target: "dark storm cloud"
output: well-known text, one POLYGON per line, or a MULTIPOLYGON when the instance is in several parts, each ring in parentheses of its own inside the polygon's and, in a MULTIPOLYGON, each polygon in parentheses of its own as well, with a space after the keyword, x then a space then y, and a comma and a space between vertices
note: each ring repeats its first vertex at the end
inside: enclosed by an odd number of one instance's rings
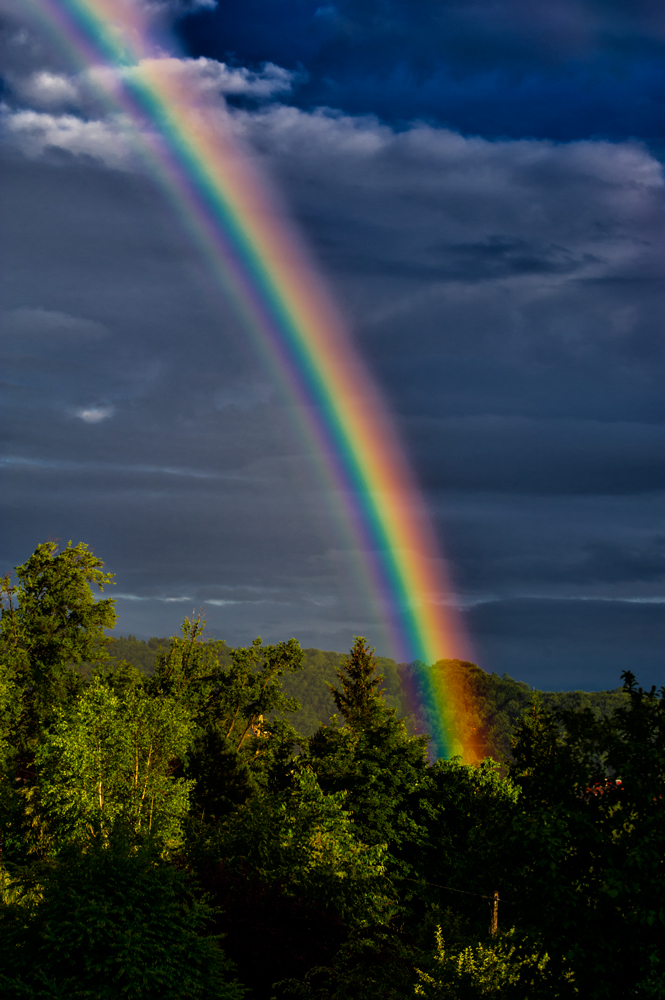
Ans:
MULTIPOLYGON (((12 250, 5 262, 1 344, 5 390, 2 463, 4 524, 10 526, 2 550, 3 571, 18 563, 45 537, 87 541, 117 575, 120 629, 145 635, 173 633, 184 614, 205 606, 212 629, 234 643, 249 642, 259 631, 268 641, 297 634, 305 642, 344 648, 358 631, 383 641, 383 630, 363 583, 349 578, 349 541, 334 526, 331 497, 322 491, 310 449, 296 428, 297 415, 211 276, 198 251, 136 157, 124 123, 91 103, 79 76, 31 71, 27 77, 14 73, 13 103, 2 109, 7 152, 3 160, 5 245, 12 250)), ((271 93, 288 88, 290 75, 276 67, 257 74, 203 63, 182 67, 221 89, 271 93)))
POLYGON ((416 457, 427 489, 504 490, 512 493, 579 494, 629 494, 665 490, 665 426, 602 421, 539 420, 492 415, 442 420, 412 419, 406 425, 411 454, 416 457))
MULTIPOLYGON (((490 142, 420 125, 399 134, 375 121, 280 108, 241 117, 247 136, 261 148, 286 188, 343 300, 374 370, 380 372, 395 410, 407 419, 404 426, 427 482, 439 482, 448 458, 455 459, 446 481, 460 484, 500 475, 506 487, 540 436, 553 461, 547 473, 524 469, 515 488, 624 490, 634 471, 636 490, 659 486, 658 432, 649 427, 663 418, 662 261, 663 180, 659 163, 637 144, 513 142, 490 142), (474 425, 460 423, 452 437, 438 447, 433 428, 415 419, 428 415, 434 419, 477 415, 534 418, 533 428, 516 423, 513 444, 506 424, 494 464, 474 463, 474 425), (590 420, 588 425, 563 424, 551 432, 537 422, 547 418, 590 420), (643 425, 622 431, 592 429, 594 421, 643 425), (555 454, 565 451, 567 439, 574 443, 569 472, 555 454), (587 455, 599 449, 597 461, 583 472, 584 486, 574 485, 585 463, 587 455), (495 470, 505 451, 509 466, 503 473, 495 470), (616 442, 617 456, 610 461, 601 458, 616 442)), ((500 424, 487 421, 488 439, 497 446, 500 424)))
POLYGON ((467 139, 449 130, 418 126, 397 133, 373 119, 322 113, 308 114, 290 108, 272 108, 238 118, 248 138, 267 155, 270 167, 281 177, 296 209, 319 244, 323 258, 338 270, 365 271, 362 277, 403 274, 405 286, 410 278, 473 281, 514 277, 575 277, 581 280, 661 276, 654 246, 662 244, 663 183, 659 164, 640 145, 583 142, 561 145, 548 142, 515 141, 493 142, 478 138, 467 139))
POLYGON ((624 601, 633 599, 651 601, 664 599, 662 492, 645 493, 640 496, 542 495, 438 492, 433 501, 456 575, 456 584, 465 604, 495 600, 533 597, 555 599, 624 601))
MULTIPOLYGON (((362 617, 362 604, 340 600, 335 582, 336 559, 346 557, 325 547, 330 542, 321 529, 321 508, 327 498, 297 487, 309 478, 282 460, 265 462, 232 475, 203 476, 183 470, 104 465, 100 462, 82 462, 79 469, 20 464, 3 470, 3 508, 13 526, 12 545, 21 558, 45 537, 86 539, 117 575, 117 587, 109 595, 117 598, 121 630, 142 634, 173 634, 185 614, 204 609, 212 630, 232 643, 246 643, 260 633, 267 641, 296 635, 303 641, 344 648, 354 628, 376 628, 376 622, 362 617)), ((223 440, 216 451, 224 451, 223 440)))
MULTIPOLYGON (((304 229, 395 415, 435 516, 481 663, 545 686, 615 686, 621 667, 640 664, 660 681, 665 587, 662 228, 663 182, 660 164, 640 141, 554 143, 556 136, 603 133, 584 124, 600 93, 620 135, 633 107, 637 132, 655 120, 661 30, 658 9, 574 3, 547 6, 448 4, 318 6, 265 2, 225 8, 226 49, 236 49, 236 63, 183 62, 212 100, 235 94, 232 125, 274 178, 304 229), (493 118, 486 134, 542 134, 527 127, 540 105, 545 141, 491 141, 429 124, 393 129, 383 122, 379 91, 392 119, 423 117, 422 93, 452 116, 493 118), (324 92, 367 107, 380 116, 305 110, 324 92), (601 82, 584 91, 585 72, 601 82)), ((335 498, 323 487, 291 406, 167 204, 137 159, 123 122, 98 105, 88 84, 30 36, 10 34, 5 128, 3 368, 6 383, 3 523, 12 527, 1 554, 8 569, 48 535, 88 541, 118 574, 120 628, 144 635, 173 632, 183 614, 206 604, 213 631, 233 642, 298 636, 305 644, 344 649, 358 632, 384 643, 377 612, 355 567, 352 545, 334 525, 335 498)), ((218 14, 203 13, 186 24, 219 25, 218 14)))
POLYGON ((467 613, 468 624, 474 637, 479 660, 492 663, 497 673, 505 672, 541 689, 598 690, 621 686, 621 670, 632 670, 644 684, 659 683, 663 675, 663 640, 665 636, 665 605, 594 601, 513 600, 479 605, 467 613))
POLYGON ((390 122, 424 118, 470 133, 568 139, 599 135, 615 138, 637 135, 657 139, 662 135, 665 88, 664 53, 665 29, 662 11, 657 4, 615 4, 585 0, 556 0, 538 5, 519 0, 465 2, 432 0, 342 0, 336 3, 299 0, 252 0, 242 4, 224 4, 183 21, 179 28, 188 52, 257 63, 270 59, 292 67, 303 66, 309 75, 294 98, 303 108, 325 105, 354 113, 374 112, 390 122))

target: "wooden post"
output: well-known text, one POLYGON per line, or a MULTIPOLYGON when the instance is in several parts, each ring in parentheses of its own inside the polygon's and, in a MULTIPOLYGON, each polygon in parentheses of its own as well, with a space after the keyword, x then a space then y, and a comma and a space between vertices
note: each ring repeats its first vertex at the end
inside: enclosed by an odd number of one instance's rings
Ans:
POLYGON ((493 894, 491 915, 490 934, 494 936, 498 931, 498 915, 499 893, 500 892, 496 891, 493 894))

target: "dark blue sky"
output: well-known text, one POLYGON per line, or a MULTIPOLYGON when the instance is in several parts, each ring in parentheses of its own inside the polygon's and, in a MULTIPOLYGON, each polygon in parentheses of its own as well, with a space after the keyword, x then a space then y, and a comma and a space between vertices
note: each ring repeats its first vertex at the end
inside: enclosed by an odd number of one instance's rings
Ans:
POLYGON ((287 0, 250 0, 244 3, 221 1, 216 8, 184 17, 177 30, 187 52, 249 67, 271 61, 303 74, 291 101, 306 110, 323 105, 353 114, 373 114, 397 126, 418 119, 471 134, 493 137, 548 138, 564 142, 593 136, 616 140, 637 137, 660 144, 665 114, 665 27, 660 5, 599 2, 462 2, 412 2, 294 2, 287 0))
MULTIPOLYGON (((392 412, 430 507, 480 665, 546 688, 612 688, 627 667, 645 684, 665 684, 665 187, 662 167, 665 97, 665 9, 662 4, 587 0, 391 0, 324 2, 263 0, 164 0, 162 27, 167 45, 261 165, 302 231, 392 412)), ((3 85, 1 165, 3 169, 2 356, 4 378, 0 570, 10 569, 47 536, 88 541, 118 576, 119 630, 146 636, 175 632, 183 614, 206 604, 212 632, 234 643, 296 636, 306 645, 345 650, 360 633, 388 652, 380 616, 358 571, 357 554, 334 515, 336 499, 322 482, 292 410, 231 307, 212 287, 207 267, 158 185, 135 155, 124 123, 100 100, 91 81, 16 0, 6 0, 7 16, 0 33, 3 85)))

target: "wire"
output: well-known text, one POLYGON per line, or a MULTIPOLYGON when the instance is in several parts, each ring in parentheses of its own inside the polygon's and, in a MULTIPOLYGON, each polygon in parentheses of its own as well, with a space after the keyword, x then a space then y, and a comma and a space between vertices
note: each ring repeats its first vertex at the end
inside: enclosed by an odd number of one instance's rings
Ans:
MULTIPOLYGON (((402 880, 410 881, 416 884, 439 888, 460 893, 474 896, 490 900, 494 900, 494 896, 490 896, 467 891, 434 883, 430 883, 422 880, 411 879, 405 876, 398 876, 396 877, 402 880)), ((512 902, 507 900, 502 897, 498 897, 499 901, 504 902, 512 902)))

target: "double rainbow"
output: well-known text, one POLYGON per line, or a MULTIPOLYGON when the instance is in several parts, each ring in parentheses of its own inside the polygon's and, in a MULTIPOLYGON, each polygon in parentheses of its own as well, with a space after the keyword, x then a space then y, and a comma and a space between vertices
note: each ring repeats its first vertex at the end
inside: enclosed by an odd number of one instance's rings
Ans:
MULTIPOLYGON (((300 408, 355 533, 391 634, 396 658, 430 663, 464 653, 465 642, 428 515, 383 403, 319 277, 263 177, 241 149, 220 106, 204 98, 185 62, 155 50, 140 0, 32 0, 40 12, 85 65, 97 67, 97 77, 110 99, 131 119, 151 166, 208 261, 215 278, 232 298, 264 351, 268 351, 300 408)), ((432 737, 439 755, 475 756, 463 740, 464 695, 460 685, 446 669, 422 667, 418 673, 418 699, 436 720, 432 737)))

